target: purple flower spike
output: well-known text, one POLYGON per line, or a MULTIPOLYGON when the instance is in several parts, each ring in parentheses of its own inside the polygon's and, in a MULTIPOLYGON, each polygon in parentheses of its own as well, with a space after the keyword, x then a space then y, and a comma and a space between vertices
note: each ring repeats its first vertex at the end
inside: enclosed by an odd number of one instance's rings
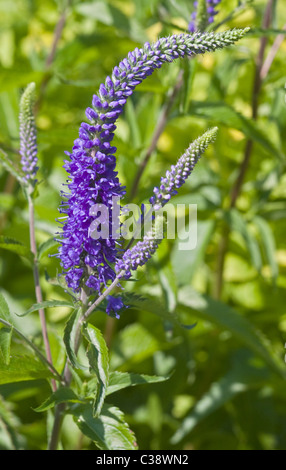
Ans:
POLYGON ((165 63, 171 62, 177 58, 199 54, 229 46, 244 36, 246 30, 234 30, 215 34, 211 33, 181 34, 159 39, 154 45, 147 43, 141 49, 137 48, 115 67, 111 76, 106 78, 105 83, 100 86, 99 91, 92 99, 92 107, 87 108, 86 113, 89 123, 81 123, 79 136, 74 142, 72 153, 67 153, 69 157, 64 166, 69 175, 66 192, 62 192, 63 200, 60 211, 65 214, 59 239, 60 244, 59 255, 68 286, 77 293, 83 287, 88 287, 94 293, 98 295, 105 286, 116 277, 113 267, 118 260, 118 245, 112 235, 112 206, 114 197, 118 198, 125 194, 125 190, 120 183, 115 170, 116 162, 115 156, 116 148, 112 144, 117 119, 122 113, 127 99, 134 91, 135 87, 165 63), (90 228, 95 219, 90 209, 96 204, 107 206, 108 214, 103 224, 110 231, 107 237, 95 239, 90 236, 90 228))
POLYGON ((173 195, 177 194, 177 190, 183 185, 192 172, 201 155, 203 154, 209 145, 216 139, 218 128, 212 128, 192 143, 183 155, 179 159, 176 165, 172 165, 171 170, 166 172, 166 176, 161 178, 161 184, 159 188, 155 187, 153 192, 154 194, 149 201, 152 205, 154 210, 159 210, 170 200, 173 195))
POLYGON ((31 83, 26 88, 21 96, 19 117, 20 123, 20 145, 21 165, 23 171, 25 175, 24 178, 24 182, 33 185, 36 183, 36 174, 38 169, 37 162, 38 164, 37 151, 37 134, 33 110, 35 90, 35 83, 31 83))

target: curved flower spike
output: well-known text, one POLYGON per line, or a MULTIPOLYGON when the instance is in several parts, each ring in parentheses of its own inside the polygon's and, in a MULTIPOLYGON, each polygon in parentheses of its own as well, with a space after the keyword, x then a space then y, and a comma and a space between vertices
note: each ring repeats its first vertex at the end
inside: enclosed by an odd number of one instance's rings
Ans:
POLYGON ((196 164, 201 156, 210 144, 215 141, 218 131, 217 127, 208 131, 192 143, 182 156, 179 159, 176 165, 172 165, 171 170, 166 172, 166 176, 161 178, 161 184, 159 188, 157 187, 154 188, 154 195, 150 198, 150 202, 152 205, 154 210, 159 210, 170 200, 173 195, 177 194, 177 190, 183 185, 192 172, 196 164))
POLYGON ((122 114, 126 101, 140 83, 166 62, 171 62, 178 58, 200 54, 229 46, 244 36, 247 30, 234 29, 234 30, 218 33, 181 34, 159 39, 155 44, 146 43, 141 50, 137 48, 115 67, 111 76, 106 78, 105 83, 100 86, 98 94, 93 96, 92 106, 87 108, 86 113, 89 123, 82 123, 79 132, 79 138, 75 140, 72 153, 67 153, 70 159, 65 162, 65 168, 70 175, 67 184, 68 191, 62 194, 65 201, 61 207, 61 212, 66 214, 59 240, 61 245, 59 249, 59 257, 66 276, 66 281, 69 287, 77 291, 82 287, 86 286, 99 293, 108 281, 115 279, 115 271, 109 266, 116 262, 118 251, 116 241, 112 237, 112 210, 104 223, 109 230, 110 236, 104 239, 100 238, 96 240, 89 237, 89 227, 94 219, 90 212, 92 207, 96 203, 104 204, 108 209, 112 209, 113 197, 122 196, 125 192, 119 181, 115 170, 116 160, 114 155, 117 149, 112 144, 117 119, 122 114))

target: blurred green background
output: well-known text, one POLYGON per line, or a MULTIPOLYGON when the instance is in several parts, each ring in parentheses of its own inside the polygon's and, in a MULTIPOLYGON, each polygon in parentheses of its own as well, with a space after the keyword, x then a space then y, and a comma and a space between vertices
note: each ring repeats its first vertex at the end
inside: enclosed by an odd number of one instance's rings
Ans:
MULTIPOLYGON (((143 174, 133 202, 146 202, 166 169, 179 157, 189 143, 214 124, 219 127, 218 139, 201 160, 191 178, 174 199, 174 203, 198 204, 198 247, 192 252, 179 252, 177 242, 164 240, 156 257, 147 266, 136 274, 137 282, 126 283, 126 291, 149 296, 153 300, 140 308, 125 310, 117 322, 98 311, 94 323, 103 330, 110 349, 112 367, 124 371, 171 376, 167 382, 125 390, 117 394, 114 403, 124 411, 141 449, 237 449, 286 449, 286 389, 284 360, 286 337, 286 182, 285 161, 286 147, 285 62, 286 42, 281 40, 279 49, 273 53, 273 45, 286 22, 286 4, 281 0, 274 1, 272 21, 266 33, 261 30, 266 4, 266 0, 241 2, 236 15, 223 22, 239 4, 234 0, 222 0, 215 24, 223 23, 219 29, 250 26, 252 30, 247 37, 230 49, 165 66, 142 84, 130 99, 118 124, 115 140, 120 178, 127 188, 126 202, 131 201, 132 184, 149 147, 157 124, 182 69, 184 74, 184 83, 175 99, 162 134, 143 174), (258 118, 253 120, 253 85, 258 54, 263 34, 267 37, 264 59, 270 54, 272 64, 259 89, 258 118), (234 208, 230 203, 231 193, 241 169, 247 141, 253 144, 250 161, 234 208), (198 323, 191 332, 171 325, 159 317, 165 310, 176 312, 183 324, 198 323)), ((62 167, 66 150, 70 151, 87 107, 102 81, 128 52, 146 41, 186 29, 193 9, 192 0, 130 0, 66 1, 0 0, 0 145, 15 161, 19 161, 18 102, 23 88, 33 80, 37 86, 37 121, 41 181, 36 206, 37 242, 42 243, 58 231, 57 219, 61 188, 67 177, 62 167)), ((0 448, 44 449, 46 445, 46 416, 33 411, 49 394, 49 385, 41 379, 0 385, 0 448)), ((0 289, 14 312, 20 313, 35 303, 32 272, 25 258, 0 248, 0 289)), ((21 189, 4 168, 0 167, 0 236, 15 238, 28 246, 29 238, 27 204, 21 189)), ((64 350, 61 338, 64 325, 69 313, 68 307, 47 310, 54 363, 60 368, 64 362, 64 350)), ((50 282, 61 269, 58 259, 45 252, 41 260, 41 281, 45 299, 64 299, 64 292, 50 282)), ((95 449, 94 444, 81 435, 68 415, 64 423, 63 446, 67 449, 95 449)), ((38 317, 36 313, 22 319, 14 317, 18 327, 41 345, 38 317)), ((14 351, 19 354, 28 354, 23 345, 14 341, 14 351)))

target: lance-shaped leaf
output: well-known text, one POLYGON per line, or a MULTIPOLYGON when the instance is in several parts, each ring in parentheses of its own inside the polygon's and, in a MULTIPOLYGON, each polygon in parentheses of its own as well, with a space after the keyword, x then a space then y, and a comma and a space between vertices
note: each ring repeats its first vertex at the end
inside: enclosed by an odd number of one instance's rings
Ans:
POLYGON ((9 365, 10 361, 10 349, 12 336, 13 328, 9 328, 5 327, 0 329, 0 359, 2 359, 5 365, 9 365))
POLYGON ((58 245, 58 242, 53 238, 55 237, 51 237, 40 245, 38 249, 38 258, 39 260, 50 250, 58 245))
POLYGON ((132 387, 138 385, 159 383, 165 381, 169 379, 169 377, 157 376, 151 376, 143 374, 139 374, 124 372, 115 371, 110 374, 108 387, 106 395, 109 395, 118 391, 124 389, 128 387, 132 387))
POLYGON ((49 368, 42 363, 30 356, 13 356, 10 361, 9 365, 5 364, 6 363, 0 361, 0 384, 12 383, 15 382, 32 380, 41 379, 46 379, 55 378, 55 376, 50 372, 49 368))
POLYGON ((246 245, 249 251, 253 265, 254 265, 258 272, 260 272, 262 265, 262 261, 259 246, 255 238, 251 233, 246 222, 242 216, 239 211, 234 208, 225 214, 226 219, 232 229, 237 231, 244 239, 246 245))
POLYGON ((9 308, 7 303, 3 295, 0 292, 0 318, 1 318, 12 325, 12 319, 11 317, 9 308))
POLYGON ((89 362, 91 373, 95 373, 97 380, 97 386, 96 393, 93 405, 93 413, 95 417, 100 414, 104 401, 107 390, 109 375, 109 358, 108 349, 101 332, 96 328, 90 324, 86 324, 83 328, 83 334, 89 343, 88 346, 87 355, 89 362))
POLYGON ((33 312, 37 311, 41 309, 59 307, 68 307, 74 309, 75 307, 71 302, 58 300, 48 300, 38 303, 34 304, 30 309, 21 314, 17 314, 17 316, 22 317, 23 317, 33 312))
POLYGON ((142 310, 160 317, 164 320, 168 321, 181 327, 185 329, 189 330, 193 329, 196 325, 196 323, 189 325, 185 325, 180 322, 179 318, 176 313, 170 312, 159 302, 155 299, 150 297, 143 296, 132 293, 128 293, 126 292, 121 295, 124 304, 129 306, 129 308, 133 308, 137 310, 142 310))
POLYGON ((197 102, 193 101, 190 106, 188 112, 194 115, 208 119, 209 119, 214 123, 220 123, 228 127, 240 130, 246 137, 262 146, 264 150, 278 158, 279 160, 285 158, 281 152, 275 145, 267 134, 262 131, 256 122, 247 118, 231 107, 231 106, 221 102, 197 102))
MULTIPOLYGON (((3 325, 5 327, 9 329, 13 329, 16 335, 20 337, 35 353, 41 361, 43 365, 43 366, 48 367, 49 371, 53 373, 55 378, 61 382, 62 382, 62 378, 55 368, 53 366, 47 359, 44 354, 42 354, 40 350, 35 346, 33 342, 29 340, 26 336, 8 321, 7 321, 0 317, 0 326, 3 325)), ((22 379, 25 380, 27 379, 22 379)))
POLYGON ((271 229, 268 223, 262 217, 256 216, 254 219, 254 223, 257 227, 259 231, 260 236, 265 252, 266 257, 269 264, 271 268, 273 280, 277 279, 279 273, 279 269, 278 264, 276 258, 276 245, 275 238, 271 229))
POLYGON ((14 176, 21 184, 23 184, 25 175, 23 171, 19 168, 17 164, 9 158, 7 154, 0 148, 0 162, 8 172, 14 176))
POLYGON ((53 393, 38 407, 34 409, 34 411, 39 412, 44 412, 62 403, 80 403, 82 402, 79 398, 75 393, 74 391, 67 387, 61 387, 53 393))
POLYGON ((0 248, 10 251, 19 255, 22 256, 27 259, 31 262, 33 261, 33 255, 28 247, 27 248, 24 244, 17 240, 8 237, 2 236, 0 236, 0 248))
POLYGON ((65 345, 68 358, 70 362, 74 368, 79 369, 86 370, 87 368, 79 363, 77 359, 76 351, 75 350, 77 334, 79 334, 79 328, 78 324, 81 316, 81 309, 76 309, 71 315, 65 326, 63 339, 65 345))
POLYGON ((94 419, 92 406, 87 404, 88 405, 76 405, 72 408, 71 412, 74 417, 75 422, 83 434, 90 438, 102 450, 137 450, 137 444, 134 434, 130 429, 127 423, 125 422, 123 413, 117 408, 111 405, 105 404, 103 407, 100 417, 94 419))

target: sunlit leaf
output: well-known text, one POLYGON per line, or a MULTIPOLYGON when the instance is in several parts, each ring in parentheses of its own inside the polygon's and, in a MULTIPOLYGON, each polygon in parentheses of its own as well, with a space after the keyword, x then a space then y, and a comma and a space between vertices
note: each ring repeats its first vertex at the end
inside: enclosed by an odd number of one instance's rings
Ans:
POLYGON ((68 320, 65 326, 64 333, 64 337, 63 337, 66 350, 68 358, 71 363, 73 367, 85 370, 88 368, 78 362, 76 352, 75 350, 76 344, 75 344, 77 336, 79 333, 79 320, 81 316, 81 309, 76 309, 71 315, 68 320))
POLYGON ((13 328, 5 328, 5 327, 0 329, 0 357, 4 362, 5 365, 9 365, 10 361, 10 350, 13 328))
POLYGON ((124 389, 128 387, 132 387, 137 385, 150 384, 162 382, 168 380, 169 377, 155 376, 151 376, 143 374, 139 374, 124 372, 115 371, 110 373, 109 383, 106 395, 109 395, 118 391, 124 389))
POLYGON ((81 401, 77 395, 70 388, 66 387, 61 387, 49 397, 38 407, 34 409, 34 411, 39 412, 44 412, 62 403, 80 403, 81 401))
POLYGON ((3 384, 16 382, 33 380, 42 379, 49 379, 54 377, 48 368, 43 365, 43 363, 38 361, 32 357, 28 356, 12 356, 8 365, 0 361, 0 384, 3 384))
POLYGON ((26 316, 33 312, 37 311, 41 309, 49 308, 62 307, 69 307, 73 309, 76 307, 71 303, 72 302, 57 300, 48 300, 38 303, 34 304, 30 309, 21 314, 17 314, 17 316, 22 317, 26 316))
POLYGON ((104 401, 107 389, 109 377, 109 355, 106 343, 101 332, 97 328, 90 324, 88 324, 83 326, 83 333, 88 342, 87 356, 89 361, 90 371, 96 375, 97 379, 97 384, 95 397, 93 405, 93 411, 95 418, 100 414, 104 401))
POLYGON ((91 405, 79 405, 74 407, 71 411, 74 417, 75 422, 81 431, 94 442, 102 450, 137 450, 137 445, 134 434, 130 429, 124 419, 123 413, 117 408, 111 405, 103 405, 103 408, 100 417, 94 419, 92 407, 91 405))

